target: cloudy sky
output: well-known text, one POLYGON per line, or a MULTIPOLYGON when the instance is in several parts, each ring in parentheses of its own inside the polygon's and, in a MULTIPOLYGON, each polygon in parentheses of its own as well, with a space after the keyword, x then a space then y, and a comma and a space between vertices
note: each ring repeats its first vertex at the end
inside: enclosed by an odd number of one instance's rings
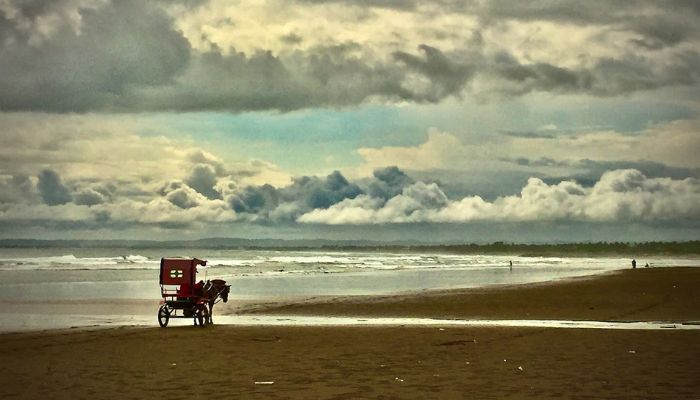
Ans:
POLYGON ((145 238, 258 237, 396 240, 413 239, 439 242, 688 240, 700 238, 700 5, 697 0, 432 0, 181 0, 177 1, 103 0, 0 0, 0 238, 145 238))

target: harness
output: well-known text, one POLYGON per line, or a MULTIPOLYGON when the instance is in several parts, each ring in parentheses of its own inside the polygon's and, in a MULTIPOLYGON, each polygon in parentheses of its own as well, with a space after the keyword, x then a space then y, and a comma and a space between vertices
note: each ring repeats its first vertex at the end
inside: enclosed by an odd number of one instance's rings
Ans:
MULTIPOLYGON (((226 285, 222 285, 224 286, 215 294, 214 298, 216 299, 214 302, 215 305, 223 299, 220 296, 227 287, 226 285)), ((211 284, 211 280, 206 283, 213 287, 214 286, 212 282, 211 284)))

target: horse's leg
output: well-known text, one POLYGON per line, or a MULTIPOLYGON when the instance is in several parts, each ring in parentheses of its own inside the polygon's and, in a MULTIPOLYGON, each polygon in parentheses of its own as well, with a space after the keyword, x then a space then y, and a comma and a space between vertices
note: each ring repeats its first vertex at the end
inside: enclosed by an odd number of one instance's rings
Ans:
POLYGON ((213 316, 212 318, 213 312, 213 301, 211 301, 208 303, 209 307, 209 324, 213 324, 213 316))

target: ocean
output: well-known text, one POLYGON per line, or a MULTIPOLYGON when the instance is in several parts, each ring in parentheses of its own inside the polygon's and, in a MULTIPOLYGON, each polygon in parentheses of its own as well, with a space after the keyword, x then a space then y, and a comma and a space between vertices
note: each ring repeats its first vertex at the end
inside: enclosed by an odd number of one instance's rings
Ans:
MULTIPOLYGON (((199 268, 198 279, 223 279, 232 284, 231 297, 249 299, 289 296, 389 294, 408 291, 465 288, 498 284, 538 282, 576 276, 590 275, 618 269, 631 268, 630 259, 615 257, 577 258, 555 257, 524 257, 481 255, 458 255, 434 253, 350 252, 250 250, 186 250, 178 251, 158 249, 140 250, 110 249, 0 249, 0 300, 159 299, 160 295, 158 278, 160 257, 183 257, 207 260, 207 266, 199 268), (511 260, 513 264, 512 272, 508 264, 511 260)), ((697 260, 676 258, 637 259, 639 269, 649 262, 652 267, 697 265, 697 260)))
MULTIPOLYGON (((299 297, 367 295, 382 295, 415 291, 469 288, 493 285, 542 282, 571 277, 593 275, 631 267, 631 259, 620 257, 526 257, 483 255, 459 255, 439 253, 412 253, 404 252, 299 250, 291 251, 263 250, 149 249, 143 250, 104 248, 63 248, 59 249, 0 249, 0 322, 4 331, 41 326, 55 327, 82 325, 53 312, 52 304, 68 304, 58 314, 67 314, 76 303, 88 304, 92 302, 102 304, 88 319, 94 324, 139 322, 144 317, 126 309, 120 314, 119 309, 109 311, 111 316, 98 315, 106 303, 126 304, 130 301, 146 300, 155 305, 160 298, 159 267, 161 257, 199 258, 207 261, 207 267, 200 267, 197 279, 223 279, 232 285, 229 300, 250 302, 299 297), (28 312, 26 304, 32 305, 28 312)), ((655 267, 698 265, 698 259, 676 258, 637 259, 638 269, 648 263, 655 267)), ((157 308, 146 319, 154 325, 157 308)))

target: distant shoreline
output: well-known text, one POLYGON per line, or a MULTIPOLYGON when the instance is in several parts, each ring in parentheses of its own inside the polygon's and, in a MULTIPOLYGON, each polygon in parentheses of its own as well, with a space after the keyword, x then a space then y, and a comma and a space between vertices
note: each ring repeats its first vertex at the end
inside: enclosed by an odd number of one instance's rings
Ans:
POLYGON ((317 240, 249 239, 225 238, 207 238, 209 239, 160 241, 146 240, 49 240, 25 239, 0 239, 0 248, 41 249, 86 248, 137 249, 190 249, 233 250, 320 251, 367 251, 421 253, 474 254, 533 256, 601 256, 608 255, 637 257, 648 255, 700 255, 700 241, 668 242, 596 242, 534 244, 495 242, 487 244, 434 244, 411 242, 392 242, 317 240))

